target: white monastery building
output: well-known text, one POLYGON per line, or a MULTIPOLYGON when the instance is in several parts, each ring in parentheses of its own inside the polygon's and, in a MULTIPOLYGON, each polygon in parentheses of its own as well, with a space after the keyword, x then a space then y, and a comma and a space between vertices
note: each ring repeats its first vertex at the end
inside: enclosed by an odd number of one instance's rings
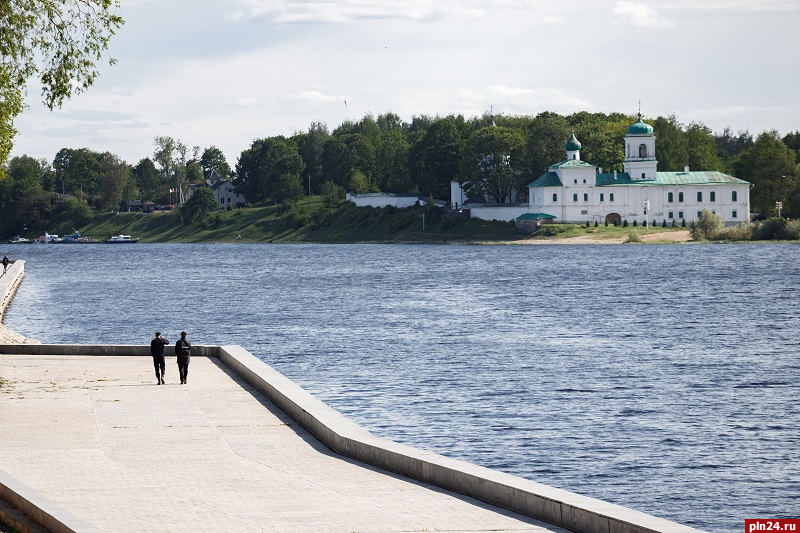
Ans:
MULTIPOLYGON (((687 166, 683 172, 657 172, 656 144, 652 126, 643 122, 640 113, 639 120, 628 128, 625 138, 624 172, 603 173, 598 167, 580 159, 581 145, 573 133, 566 145, 566 160, 550 166, 544 174, 529 185, 527 213, 521 216, 529 218, 549 219, 558 223, 614 222, 633 221, 672 225, 695 221, 706 208, 722 217, 727 226, 749 221, 749 197, 750 183, 717 171, 691 171, 687 166)), ((504 219, 517 218, 518 214, 504 219)))

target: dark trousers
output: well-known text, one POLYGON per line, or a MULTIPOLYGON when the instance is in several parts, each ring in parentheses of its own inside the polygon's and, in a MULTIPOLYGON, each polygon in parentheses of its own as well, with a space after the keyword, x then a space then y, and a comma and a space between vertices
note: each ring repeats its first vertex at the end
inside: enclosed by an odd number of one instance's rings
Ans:
POLYGON ((165 371, 165 359, 163 354, 159 356, 153 355, 153 360, 155 371, 157 378, 163 378, 165 371))
POLYGON ((187 381, 189 363, 180 363, 179 361, 178 366, 181 384, 182 383, 187 381))

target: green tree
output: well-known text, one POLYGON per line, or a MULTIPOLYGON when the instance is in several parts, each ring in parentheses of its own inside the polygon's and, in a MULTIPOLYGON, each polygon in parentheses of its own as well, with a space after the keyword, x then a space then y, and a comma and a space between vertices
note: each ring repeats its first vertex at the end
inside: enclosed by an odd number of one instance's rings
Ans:
POLYGON ((797 169, 795 152, 784 144, 777 131, 773 130, 761 133, 751 148, 739 154, 734 161, 734 168, 738 178, 754 183, 750 197, 752 209, 763 214, 772 214, 775 210, 775 203, 781 201, 788 206, 791 193, 797 185, 797 169))
POLYGON ((25 89, 30 78, 37 77, 42 87, 43 102, 51 110, 62 105, 65 100, 88 89, 99 74, 96 64, 106 51, 110 38, 124 22, 115 10, 119 8, 119 2, 112 0, 8 0, 0 3, 0 18, 2 29, 0 41, 0 163, 7 161, 16 133, 12 122, 24 109, 25 89))
POLYGON ((716 144, 716 140, 711 130, 705 125, 701 123, 692 123, 687 127, 686 132, 688 159, 688 164, 691 169, 709 171, 717 170, 720 171, 724 170, 724 166, 717 152, 716 144))
POLYGON ((293 141, 282 136, 277 136, 254 141, 249 149, 242 152, 236 167, 235 187, 250 203, 261 203, 271 200, 277 204, 300 197, 303 193, 301 175, 304 165, 297 145, 293 141))
POLYGON ((8 171, 5 177, 0 180, 0 211, 3 215, 0 219, 0 233, 7 236, 22 233, 25 228, 38 228, 47 224, 55 208, 54 196, 51 192, 43 190, 41 177, 46 166, 46 162, 36 160, 28 156, 14 157, 9 163, 8 171))
POLYGON ((162 177, 156 169, 154 164, 150 158, 142 158, 132 170, 132 179, 140 194, 142 200, 156 201, 163 194, 166 198, 163 189, 162 177))
POLYGON ((519 160, 525 141, 523 133, 515 129, 493 126, 480 128, 468 141, 465 148, 465 177, 462 183, 470 197, 483 196, 488 202, 499 203, 514 202, 523 195, 522 173, 518 171, 519 160))
POLYGON ((410 146, 403 132, 397 129, 382 131, 380 143, 377 153, 376 162, 379 186, 380 190, 391 192, 413 192, 415 188, 409 169, 409 158, 410 146))
POLYGON ((131 175, 131 167, 116 155, 107 152, 101 155, 102 169, 98 181, 99 190, 98 195, 94 202, 98 210, 103 210, 112 208, 120 205, 124 199, 125 194, 128 189, 128 185, 131 175))
POLYGON ((450 182, 458 179, 463 158, 464 144, 458 119, 454 117, 438 118, 429 125, 423 138, 419 140, 415 151, 417 188, 422 194, 431 193, 437 198, 450 198, 450 182))
POLYGON ((229 165, 222 151, 214 146, 211 146, 203 151, 199 163, 204 175, 214 170, 221 178, 226 179, 230 176, 231 170, 229 165))
POLYGON ((329 208, 333 208, 337 206, 340 200, 339 193, 339 187, 334 183, 330 181, 327 181, 321 184, 321 194, 323 198, 325 205, 329 208))
POLYGON ((325 179, 332 181, 338 185, 344 186, 352 171, 359 170, 366 176, 370 183, 374 183, 373 179, 375 166, 375 149, 369 139, 360 133, 339 133, 334 135, 324 144, 322 159, 325 179))
POLYGON ((309 186, 308 194, 312 195, 314 190, 319 190, 323 174, 323 167, 322 163, 323 155, 323 147, 330 137, 326 124, 320 121, 314 121, 310 126, 307 132, 295 134, 292 139, 298 146, 299 152, 304 162, 305 167, 301 175, 303 184, 309 186))
POLYGON ((184 225, 189 225, 205 217, 207 212, 214 210, 217 206, 217 201, 213 192, 208 186, 200 186, 180 208, 180 216, 184 225))
POLYGON ((679 123, 674 114, 667 117, 660 116, 653 121, 653 126, 657 141, 657 149, 656 153, 658 161, 658 171, 672 171, 674 172, 683 171, 689 160, 689 154, 686 135, 683 130, 683 125, 679 123))
POLYGON ((537 115, 528 125, 525 131, 526 139, 523 166, 524 171, 528 174, 528 178, 532 181, 544 174, 549 166, 563 160, 565 156, 565 144, 571 134, 571 127, 566 118, 558 114, 550 112, 544 112, 537 115))
POLYGON ((98 180, 103 169, 102 154, 85 148, 77 149, 65 149, 59 151, 54 158, 53 165, 55 172, 55 192, 74 195, 83 198, 90 199, 98 192, 98 180))
POLYGON ((153 156, 153 160, 159 171, 167 182, 174 184, 177 192, 177 203, 181 205, 184 200, 184 195, 188 186, 186 173, 187 153, 187 146, 179 140, 176 140, 169 136, 155 136, 154 143, 155 148, 153 156))

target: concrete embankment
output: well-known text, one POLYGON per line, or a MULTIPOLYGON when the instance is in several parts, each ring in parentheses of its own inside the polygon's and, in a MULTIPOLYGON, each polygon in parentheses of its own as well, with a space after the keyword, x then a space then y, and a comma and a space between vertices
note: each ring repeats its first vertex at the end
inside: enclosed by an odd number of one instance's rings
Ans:
MULTIPOLYGON (((224 509, 219 517, 207 509, 203 514, 207 528, 242 529, 287 531, 468 530, 572 531, 589 533, 690 532, 698 530, 626 508, 403 445, 370 434, 239 346, 197 346, 188 386, 156 386, 150 378, 152 369, 147 346, 47 345, 0 345, 0 372, 26 385, 17 406, 3 403, 0 432, 6 433, 2 420, 27 419, 30 434, 5 447, 0 440, 0 467, 95 527, 104 530, 135 530, 163 512, 154 502, 138 502, 137 491, 165 494, 177 490, 191 499, 193 508, 207 506, 224 509), (49 426, 40 416, 72 421, 68 427, 49 426), (80 493, 56 487, 58 481, 80 487, 80 493), (114 500, 113 510, 103 515, 96 507, 110 506, 102 498, 114 500), (214 501, 196 500, 194 491, 211 496, 214 501), (100 497, 93 492, 101 488, 112 495, 100 497), (317 438, 337 455, 318 447, 317 438), (53 413, 55 396, 63 396, 53 413), (199 486, 193 477, 205 480, 199 486)), ((170 523, 169 530, 193 530, 170 523)))
POLYGON ((11 330, 4 325, 2 321, 5 316, 5 312, 24 276, 24 260, 17 260, 10 263, 5 273, 0 274, 0 315, 0 343, 7 344, 34 344, 40 341, 33 339, 29 339, 11 330))

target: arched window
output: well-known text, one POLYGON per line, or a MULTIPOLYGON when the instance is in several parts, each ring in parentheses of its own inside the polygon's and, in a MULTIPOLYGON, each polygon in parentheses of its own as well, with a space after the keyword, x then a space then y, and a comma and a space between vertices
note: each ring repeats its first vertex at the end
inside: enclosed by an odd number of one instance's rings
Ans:
POLYGON ((674 201, 674 194, 673 192, 669 192, 668 195, 668 202, 671 203, 674 201))
POLYGON ((584 202, 588 202, 588 194, 586 193, 585 192, 583 196, 584 202))
POLYGON ((555 202, 557 202, 557 197, 558 197, 557 193, 553 193, 552 197, 552 201, 555 202))
POLYGON ((702 191, 698 191, 697 194, 697 202, 702 202, 702 191))
POLYGON ((647 146, 644 144, 640 144, 639 149, 639 157, 642 158, 646 158, 647 156, 647 146))
POLYGON ((609 197, 609 201, 612 202, 614 201, 614 194, 612 193, 610 193, 609 197))
POLYGON ((684 203, 684 194, 683 192, 679 192, 678 201, 682 203, 683 201, 684 203))
POLYGON ((603 202, 604 200, 604 194, 602 193, 600 193, 600 202, 603 202))
POLYGON ((715 191, 711 191, 710 194, 710 199, 709 197, 710 202, 715 202, 716 200, 716 198, 715 191))
POLYGON ((736 202, 737 200, 737 191, 732 191, 732 201, 736 202))
POLYGON ((576 202, 578 201, 578 195, 579 194, 575 193, 573 195, 573 201, 576 202))

